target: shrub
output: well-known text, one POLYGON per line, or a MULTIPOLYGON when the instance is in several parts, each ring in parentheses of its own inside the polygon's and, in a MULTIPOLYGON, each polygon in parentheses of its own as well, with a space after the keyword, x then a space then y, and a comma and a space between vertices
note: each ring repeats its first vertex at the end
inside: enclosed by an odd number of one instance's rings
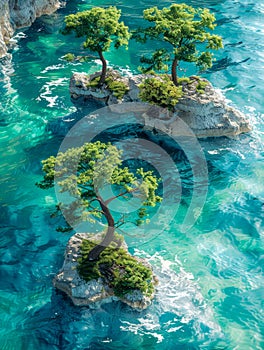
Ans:
POLYGON ((67 53, 67 54, 63 56, 63 60, 64 59, 68 62, 73 62, 75 59, 76 58, 74 54, 70 53, 67 53))
POLYGON ((127 85, 121 81, 115 80, 110 76, 106 78, 105 82, 110 91, 112 91, 114 96, 119 100, 121 100, 129 89, 127 85))
POLYGON ((171 81, 169 77, 164 75, 157 78, 148 78, 143 81, 139 86, 140 91, 139 96, 143 101, 158 105, 167 108, 172 111, 174 107, 182 96, 182 86, 175 86, 173 82, 171 81))
POLYGON ((205 89, 208 84, 207 82, 200 79, 198 79, 198 83, 196 87, 196 91, 201 94, 203 94, 205 91, 205 89))
MULTIPOLYGON (((109 72, 105 80, 106 89, 107 88, 108 88, 118 100, 121 100, 129 89, 128 85, 125 84, 125 83, 118 79, 118 77, 110 73, 109 72)), ((99 88, 99 84, 100 78, 99 76, 94 78, 89 82, 88 87, 92 87, 99 88)))
POLYGON ((87 84, 87 87, 93 87, 91 88, 95 87, 95 88, 99 87, 99 84, 100 76, 98 76, 94 78, 87 84))
POLYGON ((179 85, 183 85, 185 84, 189 85, 193 84, 194 81, 198 82, 194 84, 196 84, 196 92, 200 94, 201 94, 205 93, 205 89, 208 84, 208 82, 204 80, 200 79, 202 78, 196 75, 194 77, 194 74, 191 78, 189 77, 184 77, 178 78, 178 81, 179 85))
POLYGON ((121 297, 136 290, 140 290, 145 295, 149 296, 153 293, 154 289, 152 281, 152 271, 134 258, 125 249, 121 248, 117 249, 111 245, 104 250, 96 261, 88 261, 88 255, 90 251, 97 243, 87 240, 83 240, 81 247, 81 258, 78 259, 78 266, 77 268, 80 275, 86 282, 90 281, 94 279, 103 278, 113 288, 115 295, 121 297))
POLYGON ((188 77, 181 77, 177 79, 179 80, 178 81, 179 85, 181 85, 185 83, 187 84, 191 83, 191 79, 188 77))

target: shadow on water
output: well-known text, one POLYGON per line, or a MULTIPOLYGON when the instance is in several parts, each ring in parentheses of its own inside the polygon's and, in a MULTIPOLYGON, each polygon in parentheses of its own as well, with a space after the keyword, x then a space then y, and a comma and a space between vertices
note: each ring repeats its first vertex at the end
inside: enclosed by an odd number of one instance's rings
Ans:
MULTIPOLYGON (((38 345, 38 349, 111 349, 120 349, 128 348, 131 350, 145 348, 144 343, 155 345, 157 341, 153 336, 142 337, 135 334, 132 335, 127 332, 122 331, 122 325, 133 321, 137 323, 138 312, 134 311, 129 307, 119 302, 115 302, 104 304, 97 308, 81 307, 75 307, 66 295, 58 291, 53 290, 50 302, 39 309, 30 312, 27 318, 28 322, 24 325, 23 334, 26 329, 25 342, 29 342, 29 332, 31 335, 31 342, 38 345)), ((139 316, 144 317, 144 310, 139 316)))
MULTIPOLYGON (((141 350, 165 348, 169 350, 179 349, 186 350, 198 350, 205 339, 198 340, 195 328, 195 322, 191 321, 186 324, 181 323, 180 318, 173 312, 165 310, 159 314, 152 309, 139 312, 132 309, 121 302, 115 301, 109 303, 105 303, 95 308, 74 306, 70 300, 62 293, 53 289, 50 302, 38 309, 28 311, 27 320, 23 325, 23 332, 24 342, 30 342, 39 349, 63 349, 68 350, 79 349, 96 350, 101 349, 116 350, 121 350, 126 348, 130 350, 141 350), (161 335, 166 329, 170 330, 165 337, 161 335)), ((208 332, 207 325, 202 325, 204 332, 208 332)), ((219 339, 215 338, 212 344, 216 345, 219 339)), ((209 349, 217 349, 217 347, 209 346, 209 349)))
POLYGON ((86 101, 75 103, 77 110, 67 115, 62 116, 57 118, 54 121, 54 119, 47 124, 46 131, 52 133, 53 135, 57 137, 61 137, 65 136, 74 125, 83 118, 93 112, 105 106, 103 103, 91 100, 88 105, 86 101))
POLYGON ((210 73, 227 69, 229 67, 233 66, 237 66, 250 60, 250 57, 247 58, 241 61, 237 62, 232 61, 232 59, 226 56, 225 58, 218 60, 213 64, 212 68, 210 68, 206 71, 209 73, 210 73))
POLYGON ((220 26, 224 24, 227 24, 234 21, 234 20, 238 20, 240 17, 241 16, 238 16, 234 17, 230 17, 218 19, 215 23, 218 25, 216 26, 220 26))

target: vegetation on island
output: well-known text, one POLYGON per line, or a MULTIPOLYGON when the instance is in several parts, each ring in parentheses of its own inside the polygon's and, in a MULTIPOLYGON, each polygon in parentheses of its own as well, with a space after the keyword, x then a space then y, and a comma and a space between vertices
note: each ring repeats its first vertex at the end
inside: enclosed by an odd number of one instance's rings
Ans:
POLYGON ((68 62, 75 62, 75 61, 79 62, 83 63, 81 62, 86 62, 90 60, 92 58, 89 56, 85 56, 81 55, 83 56, 78 55, 80 56, 75 56, 75 54, 71 53, 67 53, 66 55, 62 56, 62 60, 63 59, 68 62))
POLYGON ((196 86, 196 90, 199 94, 203 94, 205 91, 206 86, 208 85, 208 81, 201 80, 200 77, 195 77, 198 82, 196 86))
POLYGON ((99 84, 100 87, 105 81, 107 69, 107 63, 103 53, 110 49, 112 43, 117 50, 121 45, 127 47, 130 36, 127 26, 124 25, 124 22, 120 21, 121 11, 113 6, 106 8, 94 7, 90 10, 79 12, 75 14, 71 14, 65 17, 65 27, 62 32, 65 35, 75 32, 76 37, 86 37, 83 46, 84 48, 97 53, 102 63, 102 69, 99 84))
POLYGON ((208 81, 204 80, 197 76, 185 77, 178 78, 179 85, 175 86, 168 74, 153 74, 152 76, 145 79, 139 86, 139 96, 143 102, 147 102, 151 104, 157 105, 163 108, 168 108, 172 113, 174 109, 180 98, 184 96, 185 91, 189 89, 199 94, 204 94, 206 86, 208 85, 208 81))
MULTIPOLYGON (((195 9, 191 6, 184 4, 174 4, 167 8, 160 9, 154 7, 144 10, 143 15, 144 19, 152 24, 148 27, 140 28, 134 32, 133 37, 138 41, 144 43, 148 40, 156 41, 161 43, 162 48, 157 49, 149 56, 141 56, 141 62, 144 66, 139 69, 145 73, 149 73, 154 76, 146 78, 139 86, 140 90, 139 96, 143 101, 173 110, 178 101, 184 94, 183 85, 193 85, 194 80, 187 77, 179 78, 177 72, 180 62, 191 62, 198 66, 200 70, 205 70, 212 66, 213 56, 210 50, 217 50, 223 46, 221 37, 210 33, 216 26, 214 15, 207 9, 195 9), (156 74, 159 72, 167 72, 170 64, 170 68, 171 74, 156 74)), ((195 87, 195 91, 200 94, 204 93, 208 83, 195 76, 196 82, 195 87)))
POLYGON ((211 30, 215 29, 215 17, 208 9, 194 8, 185 4, 174 4, 167 8, 160 9, 154 7, 144 10, 143 15, 144 19, 152 24, 150 26, 136 30, 133 36, 136 40, 146 44, 147 39, 160 42, 162 48, 156 49, 151 56, 145 56, 141 57, 141 62, 147 66, 141 69, 145 72, 151 71, 167 71, 169 62, 171 66, 171 79, 176 86, 179 85, 177 69, 181 61, 195 63, 202 71, 212 66, 212 55, 211 50, 216 50, 223 47, 221 36, 211 34, 211 30))
MULTIPOLYGON (((69 222, 69 229, 80 222, 100 220, 107 228, 100 241, 83 240, 81 247, 81 257, 78 261, 78 273, 87 281, 100 277, 107 280, 117 296, 122 296, 136 289, 147 295, 151 295, 153 291, 152 271, 129 254, 125 249, 121 248, 122 240, 115 230, 128 222, 138 225, 148 221, 147 207, 154 206, 162 199, 157 194, 159 180, 153 172, 139 168, 132 170, 122 163, 121 152, 113 144, 96 141, 58 153, 57 157, 52 156, 43 161, 44 178, 36 185, 43 189, 52 188, 56 179, 61 192, 66 194, 73 199, 57 206, 57 211, 62 212, 69 222), (112 211, 111 204, 117 199, 127 202, 133 195, 140 200, 141 206, 137 211, 137 218, 129 214, 118 215, 112 211), (101 189, 111 185, 111 195, 101 194, 101 189), (73 167, 76 171, 72 172, 73 167)), ((142 43, 152 40, 160 45, 150 56, 141 56, 142 72, 151 74, 140 84, 139 97, 143 100, 172 110, 184 93, 184 87, 193 83, 198 93, 203 93, 207 83, 198 77, 178 77, 178 68, 181 62, 193 63, 202 71, 212 66, 213 56, 211 51, 223 47, 221 36, 210 34, 216 25, 214 15, 207 9, 196 9, 185 4, 174 4, 167 8, 159 9, 155 6, 143 11, 143 18, 151 24, 143 28, 139 28, 133 32, 133 38, 142 43), (170 75, 167 74, 170 65, 170 75)), ((85 37, 83 48, 97 53, 102 63, 102 69, 100 75, 89 81, 88 87, 100 88, 104 85, 120 100, 128 90, 128 86, 108 69, 104 54, 113 45, 117 49, 121 46, 127 47, 130 36, 128 28, 120 19, 121 11, 112 6, 107 8, 94 7, 90 10, 66 16, 63 34, 75 33, 76 37, 85 37)), ((68 53, 63 58, 70 62, 76 60, 76 55, 68 53)), ((61 232, 68 229, 60 227, 61 232)))
MULTIPOLYGON (((121 75, 117 75, 117 72, 114 72, 110 70, 107 70, 106 76, 104 84, 106 89, 109 89, 118 100, 122 100, 125 94, 129 91, 129 85, 122 81, 122 79, 121 75)), ((100 79, 100 76, 94 78, 88 83, 87 87, 96 88, 98 87, 100 79)))
POLYGON ((174 85, 169 76, 164 74, 165 75, 155 77, 151 77, 144 80, 139 86, 139 97, 143 100, 141 101, 147 102, 151 104, 155 104, 161 107, 167 108, 172 111, 174 107, 177 103, 180 97, 182 97, 182 88, 174 85))
POLYGON ((136 225, 142 224, 148 220, 147 208, 151 206, 153 207, 162 199, 157 194, 159 179, 154 175, 152 171, 145 171, 142 167, 133 172, 127 167, 122 165, 121 152, 118 148, 110 143, 103 143, 99 141, 92 143, 85 143, 83 146, 70 149, 64 152, 59 152, 57 157, 52 156, 42 162, 43 166, 44 179, 36 185, 43 189, 54 187, 54 177, 56 180, 61 192, 67 194, 73 198, 69 203, 60 203, 58 210, 62 210, 65 217, 75 223, 86 221, 94 222, 96 218, 107 224, 107 230, 105 236, 101 242, 92 248, 87 257, 88 261, 96 261, 101 253, 114 241, 120 246, 121 242, 115 238, 115 230, 123 225, 128 221, 136 225), (118 198, 124 201, 124 205, 132 196, 137 197, 140 202, 141 206, 137 211, 137 218, 135 219, 132 214, 123 214, 118 217, 114 217, 109 206, 118 198), (110 197, 104 198, 99 191, 110 185, 113 192, 110 197), (73 172, 73 168, 77 170, 73 172))
POLYGON ((154 290, 152 279, 152 273, 151 269, 147 267, 131 255, 123 248, 116 248, 116 245, 112 243, 106 248, 104 250, 96 261, 89 261, 89 253, 95 248, 96 244, 90 240, 83 240, 81 246, 81 253, 82 257, 78 259, 78 271, 81 277, 87 282, 92 281, 90 280, 101 278, 106 281, 113 290, 116 296, 123 297, 123 296, 136 290, 140 291, 144 296, 151 296, 154 290))
POLYGON ((73 62, 76 58, 76 56, 72 53, 67 53, 67 54, 62 57, 62 58, 68 62, 73 62))
MULTIPOLYGON (((142 56, 140 60, 143 65, 140 69, 144 73, 151 74, 139 86, 139 96, 143 101, 173 110, 178 101, 186 91, 183 87, 187 80, 191 87, 195 86, 197 93, 201 94, 205 93, 206 82, 197 77, 196 84, 187 77, 183 78, 178 76, 178 70, 181 62, 193 63, 202 71, 212 66, 213 58, 212 50, 217 50, 223 47, 222 38, 212 33, 216 26, 215 17, 208 9, 195 8, 185 4, 172 4, 171 6, 160 9, 152 7, 143 11, 143 18, 148 24, 144 27, 132 31, 132 38, 144 44, 149 40, 159 47, 152 54, 142 56), (170 69, 170 75, 166 74, 170 69)), ((96 7, 90 10, 66 16, 64 34, 74 31, 77 37, 86 36, 83 46, 91 51, 97 52, 102 62, 102 71, 100 77, 96 77, 88 83, 88 87, 104 87, 110 90, 117 99, 121 100, 130 88, 119 78, 110 74, 107 67, 103 52, 108 51, 112 42, 116 48, 122 45, 127 46, 130 38, 129 28, 119 21, 121 13, 116 7, 102 8, 96 7)), ((64 57, 70 61, 75 59, 74 54, 68 54, 64 57)))

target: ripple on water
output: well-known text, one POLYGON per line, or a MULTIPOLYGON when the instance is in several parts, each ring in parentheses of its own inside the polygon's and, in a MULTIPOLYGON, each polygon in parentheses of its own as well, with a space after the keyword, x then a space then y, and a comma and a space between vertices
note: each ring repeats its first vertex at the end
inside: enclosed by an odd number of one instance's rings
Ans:
POLYGON ((49 346, 53 345, 58 348, 77 349, 89 348, 100 349, 122 349, 126 347, 132 349, 159 348, 159 346, 170 349, 180 348, 186 344, 192 349, 204 348, 209 344, 216 344, 223 341, 221 329, 214 318, 212 310, 206 303, 192 275, 185 272, 183 268, 176 274, 174 269, 179 269, 179 265, 165 260, 157 254, 149 260, 158 265, 157 271, 160 284, 155 300, 150 308, 140 313, 133 310, 120 302, 115 302, 108 304, 103 304, 95 309, 81 308, 74 308, 70 302, 60 293, 52 295, 51 302, 44 305, 37 310, 33 308, 28 310, 28 320, 24 326, 25 330, 32 329, 32 338, 41 344, 44 340, 49 346), (37 323, 39 326, 37 330, 32 326, 37 323), (46 319, 50 319, 47 325, 46 319))
MULTIPOLYGON (((151 307, 140 314, 117 301, 94 309, 73 307, 69 300, 52 289, 52 278, 62 265, 64 248, 69 237, 55 232, 56 223, 48 217, 55 202, 54 192, 42 192, 33 185, 40 179, 40 161, 51 154, 55 154, 61 138, 74 123, 86 114, 85 109, 73 107, 68 94, 68 80, 73 71, 93 72, 100 67, 95 60, 78 65, 65 62, 60 58, 70 51, 78 52, 81 42, 58 33, 64 17, 70 11, 82 10, 95 5, 106 6, 103 0, 91 1, 71 2, 50 20, 44 18, 38 21, 20 37, 13 55, 13 62, 3 66, 0 78, 1 103, 0 107, 1 179, 0 199, 3 206, 0 213, 1 226, 0 243, 1 262, 0 275, 0 348, 4 350, 66 349, 127 349, 131 350, 156 349, 176 350, 264 349, 263 330, 263 273, 264 269, 263 222, 263 114, 264 78, 263 65, 263 4, 258 0, 254 2, 226 1, 188 1, 194 6, 207 6, 216 12, 218 25, 215 32, 224 36, 225 49, 215 54, 215 66, 204 74, 217 87, 225 90, 225 96, 242 111, 246 113, 253 127, 253 131, 236 139, 211 139, 201 143, 207 158, 210 184, 204 210, 197 224, 184 236, 179 230, 179 224, 188 206, 192 192, 192 173, 179 151, 171 154, 180 172, 183 198, 175 220, 168 226, 164 215, 162 224, 167 228, 160 236, 144 245, 145 253, 137 251, 137 254, 147 255, 160 280, 157 295, 151 307)), ((152 49, 152 44, 144 47, 131 41, 129 51, 112 51, 106 55, 109 62, 116 62, 124 71, 129 65, 129 72, 136 72, 141 54, 152 49)), ((115 3, 123 10, 123 18, 130 26, 141 25, 140 17, 143 9, 152 5, 167 6, 171 1, 123 0, 115 3)), ((99 107, 95 105, 86 109, 87 113, 99 107)), ((179 74, 190 74, 184 67, 179 74)), ((167 181, 174 178, 174 173, 169 173, 167 181)))

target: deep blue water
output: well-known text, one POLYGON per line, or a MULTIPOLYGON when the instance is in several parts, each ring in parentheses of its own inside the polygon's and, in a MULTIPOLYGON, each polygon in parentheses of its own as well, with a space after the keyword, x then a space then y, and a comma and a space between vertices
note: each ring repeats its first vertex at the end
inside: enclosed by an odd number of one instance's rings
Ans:
MULTIPOLYGON (((149 310, 139 313, 118 302, 103 305, 96 309, 74 307, 66 297, 52 289, 52 279, 62 264, 65 246, 70 235, 55 232, 57 222, 50 218, 56 199, 54 190, 42 191, 34 185, 41 177, 41 160, 56 153, 69 127, 100 106, 92 105, 77 109, 70 100, 68 90, 69 79, 73 71, 93 72, 100 67, 94 58, 85 63, 67 63, 60 58, 68 52, 79 50, 80 43, 58 33, 65 15, 95 5, 116 5, 122 9, 124 22, 132 27, 141 23, 140 16, 143 9, 152 5, 167 6, 170 1, 71 1, 54 15, 37 20, 32 27, 19 32, 16 45, 12 51, 13 61, 3 65, 0 75, 0 107, 1 177, 0 200, 2 205, 0 247, 1 254, 0 281, 0 349, 42 349, 184 349, 241 349, 264 349, 264 278, 263 274, 264 256, 263 212, 264 206, 263 129, 264 63, 264 5, 259 1, 187 1, 194 6, 206 6, 215 12, 218 24, 216 32, 223 36, 225 48, 216 53, 214 66, 203 75, 223 92, 230 102, 246 114, 253 126, 252 132, 233 139, 221 138, 200 141, 208 169, 208 192, 201 216, 186 235, 179 230, 179 222, 184 216, 191 202, 193 178, 186 160, 177 149, 171 151, 181 178, 181 197, 177 214, 162 233, 137 247, 135 242, 130 246, 131 252, 147 257, 154 267, 160 281, 155 300, 149 310)), ((129 50, 111 51, 106 56, 110 63, 128 72, 136 73, 140 55, 152 48, 131 42, 129 50)), ((194 73, 194 68, 186 70, 182 74, 194 73)))

